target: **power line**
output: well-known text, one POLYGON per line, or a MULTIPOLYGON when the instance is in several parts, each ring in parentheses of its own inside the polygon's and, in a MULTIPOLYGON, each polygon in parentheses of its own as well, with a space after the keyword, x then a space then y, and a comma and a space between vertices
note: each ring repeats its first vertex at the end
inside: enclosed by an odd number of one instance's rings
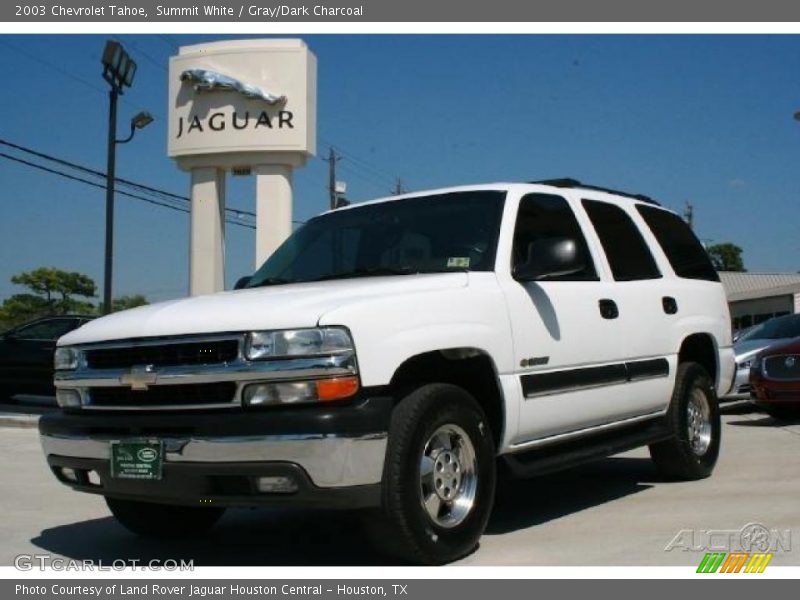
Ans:
MULTIPOLYGON (((353 162, 361 165, 361 167, 372 172, 376 176, 391 182, 395 181, 395 175, 390 173, 347 150, 343 149, 338 145, 336 147, 338 152, 353 162)), ((333 144, 325 139, 321 136, 319 136, 320 141, 326 146, 331 147, 333 144)))
MULTIPOLYGON (((100 189, 105 189, 105 185, 94 182, 87 179, 66 173, 13 156, 0 151, 0 157, 25 165, 29 167, 56 175, 100 189)), ((123 191, 117 189, 118 194, 145 202, 154 205, 170 209, 179 212, 187 213, 191 212, 188 208, 162 202, 136 194, 123 191)), ((252 229, 256 227, 247 223, 226 219, 226 223, 252 229)))
MULTIPOLYGON (((0 138, 0 144, 37 157, 73 169, 101 178, 106 178, 105 172, 94 169, 48 154, 0 138)), ((186 202, 192 202, 189 197, 177 194, 136 182, 122 178, 116 177, 115 181, 123 185, 136 188, 143 191, 159 195, 165 198, 180 200, 186 202)), ((254 212, 231 207, 226 207, 226 212, 234 213, 238 215, 246 215, 255 218, 256 214, 254 212)))

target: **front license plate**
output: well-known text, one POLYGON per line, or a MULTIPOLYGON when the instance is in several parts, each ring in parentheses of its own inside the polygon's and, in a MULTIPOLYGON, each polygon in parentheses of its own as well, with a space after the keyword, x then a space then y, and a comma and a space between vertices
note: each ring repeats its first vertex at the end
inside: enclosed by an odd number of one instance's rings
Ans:
POLYGON ((157 480, 162 479, 163 463, 163 445, 161 441, 116 441, 111 443, 111 478, 122 479, 157 480))

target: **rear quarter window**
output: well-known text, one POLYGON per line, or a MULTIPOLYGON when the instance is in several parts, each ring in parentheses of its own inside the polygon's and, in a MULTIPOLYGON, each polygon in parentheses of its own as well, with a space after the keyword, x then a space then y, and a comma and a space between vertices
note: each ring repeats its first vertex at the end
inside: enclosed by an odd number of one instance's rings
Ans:
POLYGON ((651 206, 639 204, 636 208, 657 240, 676 275, 682 278, 712 281, 716 282, 721 281, 705 249, 686 222, 677 215, 668 211, 651 206))

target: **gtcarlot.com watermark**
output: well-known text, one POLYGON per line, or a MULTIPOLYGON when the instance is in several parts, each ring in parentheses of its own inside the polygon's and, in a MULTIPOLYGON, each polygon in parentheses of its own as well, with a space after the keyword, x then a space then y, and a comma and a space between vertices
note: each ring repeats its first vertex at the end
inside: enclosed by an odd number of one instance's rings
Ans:
POLYGON ((148 560, 132 559, 116 559, 110 562, 99 560, 84 559, 79 560, 55 557, 45 554, 23 554, 15 556, 14 566, 17 570, 24 571, 38 570, 71 571, 81 572, 86 571, 122 571, 130 569, 146 571, 194 571, 194 561, 181 559, 152 559, 148 560))

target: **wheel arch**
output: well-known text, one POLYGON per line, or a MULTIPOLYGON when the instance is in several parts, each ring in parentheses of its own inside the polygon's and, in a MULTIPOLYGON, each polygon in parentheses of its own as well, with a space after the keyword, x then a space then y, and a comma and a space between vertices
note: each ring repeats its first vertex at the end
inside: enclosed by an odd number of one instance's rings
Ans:
POLYGON ((718 344, 712 334, 705 332, 699 332, 688 335, 682 340, 678 354, 678 364, 686 362, 695 362, 699 364, 706 370, 712 381, 716 383, 718 380, 720 372, 718 344))
POLYGON ((389 385, 396 398, 400 399, 414 389, 429 383, 449 383, 463 388, 473 396, 485 413, 491 430, 495 446, 499 447, 503 439, 506 425, 505 400, 496 365, 489 353, 482 349, 473 347, 456 347, 423 352, 410 357, 401 363, 394 372, 389 385))

